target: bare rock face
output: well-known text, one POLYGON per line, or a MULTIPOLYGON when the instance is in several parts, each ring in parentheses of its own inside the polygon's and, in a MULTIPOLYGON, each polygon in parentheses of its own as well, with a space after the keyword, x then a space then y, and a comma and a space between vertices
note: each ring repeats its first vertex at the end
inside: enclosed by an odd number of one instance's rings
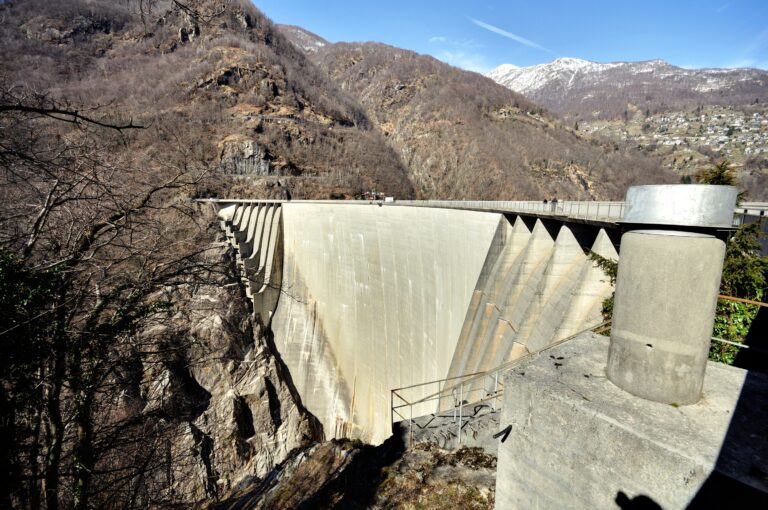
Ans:
POLYGON ((270 333, 252 320, 252 313, 236 276, 230 273, 230 260, 226 243, 221 242, 210 252, 211 261, 222 273, 221 281, 183 289, 174 300, 180 304, 169 326, 158 326, 144 333, 155 345, 164 346, 174 354, 164 354, 156 365, 145 365, 142 380, 143 413, 154 413, 162 424, 168 424, 167 445, 167 470, 155 480, 164 500, 196 506, 215 501, 243 481, 259 480, 288 457, 289 452, 323 438, 322 426, 301 404, 299 397, 291 387, 287 370, 281 364, 269 340, 270 333))
POLYGON ((268 153, 254 140, 234 135, 228 137, 219 144, 220 155, 221 159, 220 168, 223 174, 237 175, 264 176, 270 174, 270 163, 268 153))

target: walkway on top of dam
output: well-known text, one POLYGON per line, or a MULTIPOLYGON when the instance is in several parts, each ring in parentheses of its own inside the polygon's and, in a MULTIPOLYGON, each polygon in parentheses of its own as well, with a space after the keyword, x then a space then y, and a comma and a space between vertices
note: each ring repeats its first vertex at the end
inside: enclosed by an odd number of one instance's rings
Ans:
MULTIPOLYGON (((589 223, 615 225, 623 220, 625 212, 625 203, 621 201, 490 201, 464 200, 299 200, 253 199, 212 199, 196 199, 200 202, 239 203, 257 202, 268 203, 301 203, 324 204, 365 205, 424 207, 469 210, 502 213, 511 213, 578 221, 589 223)), ((734 211, 734 226, 741 224, 745 217, 768 217, 768 202, 743 202, 734 211)))

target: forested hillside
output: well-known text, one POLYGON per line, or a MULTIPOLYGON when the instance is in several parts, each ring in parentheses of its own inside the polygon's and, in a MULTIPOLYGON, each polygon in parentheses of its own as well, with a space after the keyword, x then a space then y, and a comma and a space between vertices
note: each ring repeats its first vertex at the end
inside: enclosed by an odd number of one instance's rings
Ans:
POLYGON ((353 196, 373 187, 408 197, 412 189, 402 166, 353 100, 338 90, 247 1, 67 1, 19 0, 0 4, 0 62, 0 353, 0 462, 4 478, 0 493, 0 508, 80 508, 193 507, 212 503, 242 481, 265 476, 291 452, 323 437, 322 427, 302 407, 269 340, 267 325, 253 318, 227 250, 218 240, 218 223, 211 210, 190 200, 200 196, 308 197, 353 196))
POLYGON ((768 72, 758 69, 685 69, 660 61, 599 63, 571 58, 560 58, 550 63, 521 68, 505 64, 486 74, 499 83, 550 109, 586 137, 635 146, 661 161, 663 167, 673 171, 684 181, 725 159, 734 165, 742 188, 746 190, 751 200, 765 200, 768 195, 766 184, 768 180, 768 123, 765 119, 768 96, 768 72))
POLYGON ((426 56, 376 43, 354 44, 340 43, 319 48, 311 57, 329 76, 331 80, 360 101, 374 125, 381 130, 400 157, 419 193, 429 198, 536 199, 558 196, 576 199, 620 199, 628 186, 635 184, 672 182, 676 179, 672 173, 660 168, 659 162, 633 149, 583 139, 543 109, 511 91, 478 74, 460 70, 426 56))
POLYGON ((20 0, 3 6, 3 88, 7 101, 24 100, 33 90, 40 96, 36 100, 63 101, 98 116, 132 119, 151 128, 134 132, 132 136, 150 153, 168 155, 174 151, 195 152, 194 159, 207 165, 213 189, 200 191, 221 193, 233 186, 237 192, 251 191, 261 196, 279 196, 285 187, 296 197, 323 198, 334 192, 351 196, 374 187, 407 197, 412 191, 399 160, 370 125, 357 102, 340 91, 246 0, 196 0, 186 3, 163 0, 132 0, 125 2, 20 0), (230 176, 251 176, 246 180, 230 176))

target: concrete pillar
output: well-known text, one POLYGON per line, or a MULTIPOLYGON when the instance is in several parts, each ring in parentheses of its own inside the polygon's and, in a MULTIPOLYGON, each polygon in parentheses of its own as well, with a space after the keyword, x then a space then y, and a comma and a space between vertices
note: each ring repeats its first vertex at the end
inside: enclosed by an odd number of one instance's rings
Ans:
POLYGON ((723 242, 709 235, 670 231, 640 230, 627 233, 622 237, 607 374, 613 383, 632 394, 658 402, 683 404, 696 403, 700 398, 714 317, 725 247, 723 242))
POLYGON ((725 250, 723 241, 700 231, 731 226, 737 190, 729 186, 693 185, 663 185, 631 187, 627 192, 624 222, 631 228, 647 228, 628 232, 622 236, 614 306, 613 321, 607 367, 608 379, 629 393, 654 401, 673 404, 691 404, 700 400, 725 250), (696 232, 685 232, 686 227, 695 227, 696 232))

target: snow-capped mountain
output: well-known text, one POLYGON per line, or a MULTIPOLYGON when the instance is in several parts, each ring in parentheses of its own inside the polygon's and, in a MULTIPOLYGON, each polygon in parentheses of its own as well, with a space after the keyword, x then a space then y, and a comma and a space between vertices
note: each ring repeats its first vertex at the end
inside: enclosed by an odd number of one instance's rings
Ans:
POLYGON ((499 83, 558 113, 568 116, 608 118, 623 115, 627 109, 640 108, 653 111, 681 109, 707 104, 744 105, 768 100, 768 72, 756 69, 684 69, 660 60, 637 62, 598 63, 574 58, 560 58, 550 63, 521 68, 510 64, 504 64, 489 72, 487 76, 499 83))
POLYGON ((487 76, 506 87, 523 94, 533 93, 555 81, 565 81, 571 85, 580 74, 585 78, 595 77, 608 70, 625 64, 617 63, 602 64, 574 58, 560 58, 550 63, 526 67, 519 67, 509 64, 503 64, 489 72, 487 76))

